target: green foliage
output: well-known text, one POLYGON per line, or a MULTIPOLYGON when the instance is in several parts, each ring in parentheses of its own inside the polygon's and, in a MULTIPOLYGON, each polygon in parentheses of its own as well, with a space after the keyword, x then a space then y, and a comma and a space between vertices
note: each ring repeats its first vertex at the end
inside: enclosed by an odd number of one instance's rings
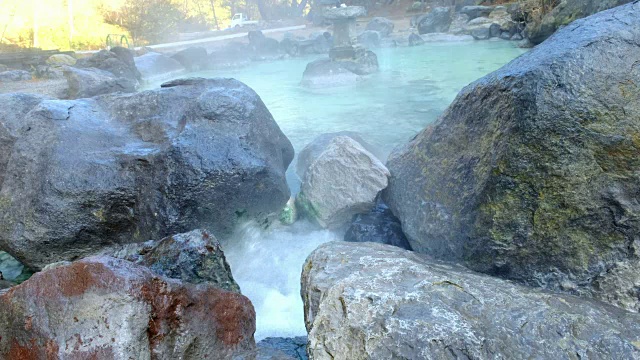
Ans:
POLYGON ((186 17, 177 5, 170 0, 128 0, 121 6, 112 10, 103 8, 104 19, 107 23, 120 26, 128 31, 135 43, 142 41, 154 43, 166 40, 168 36, 177 31, 178 23, 186 17))

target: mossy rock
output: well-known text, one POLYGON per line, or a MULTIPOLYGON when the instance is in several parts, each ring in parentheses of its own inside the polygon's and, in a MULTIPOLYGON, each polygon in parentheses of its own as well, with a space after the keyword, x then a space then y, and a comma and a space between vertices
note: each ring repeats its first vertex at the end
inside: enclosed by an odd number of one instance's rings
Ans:
POLYGON ((410 144, 391 156, 387 164, 392 175, 385 199, 400 220, 414 250, 447 259, 461 261, 476 270, 551 288, 589 286, 594 277, 634 258, 640 230, 640 178, 640 66, 640 50, 640 23, 637 18, 640 3, 627 5, 572 23, 551 39, 497 71, 466 87, 435 125, 423 131, 410 144))

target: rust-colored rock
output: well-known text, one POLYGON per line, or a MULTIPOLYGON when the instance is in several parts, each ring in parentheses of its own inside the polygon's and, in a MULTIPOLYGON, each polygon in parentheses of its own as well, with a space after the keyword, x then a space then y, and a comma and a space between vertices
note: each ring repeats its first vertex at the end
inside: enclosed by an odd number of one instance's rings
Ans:
POLYGON ((255 312, 249 300, 240 294, 223 290, 206 284, 194 285, 158 276, 147 269, 124 260, 102 256, 89 258, 34 275, 31 279, 0 296, 0 359, 213 359, 242 358, 254 350, 255 312))

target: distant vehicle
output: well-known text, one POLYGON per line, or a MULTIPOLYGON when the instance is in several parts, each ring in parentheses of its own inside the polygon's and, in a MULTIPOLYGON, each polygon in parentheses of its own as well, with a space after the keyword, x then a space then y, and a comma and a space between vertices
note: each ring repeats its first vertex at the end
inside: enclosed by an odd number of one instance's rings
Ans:
POLYGON ((232 17, 230 27, 233 28, 237 28, 242 27, 248 25, 257 25, 259 21, 250 21, 248 17, 242 13, 237 13, 232 17))

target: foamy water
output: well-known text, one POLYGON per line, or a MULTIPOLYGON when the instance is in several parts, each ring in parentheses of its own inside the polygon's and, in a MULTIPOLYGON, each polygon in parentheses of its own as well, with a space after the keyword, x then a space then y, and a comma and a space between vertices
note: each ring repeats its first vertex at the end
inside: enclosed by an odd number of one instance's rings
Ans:
POLYGON ((319 245, 328 241, 341 240, 343 235, 326 230, 319 229, 306 221, 299 221, 290 226, 275 224, 269 229, 261 229, 255 222, 243 224, 232 237, 221 243, 236 282, 240 285, 242 293, 252 301, 256 311, 257 330, 255 336, 257 341, 271 336, 282 337, 292 337, 306 334, 303 318, 303 304, 300 294, 300 276, 305 259, 319 245))

